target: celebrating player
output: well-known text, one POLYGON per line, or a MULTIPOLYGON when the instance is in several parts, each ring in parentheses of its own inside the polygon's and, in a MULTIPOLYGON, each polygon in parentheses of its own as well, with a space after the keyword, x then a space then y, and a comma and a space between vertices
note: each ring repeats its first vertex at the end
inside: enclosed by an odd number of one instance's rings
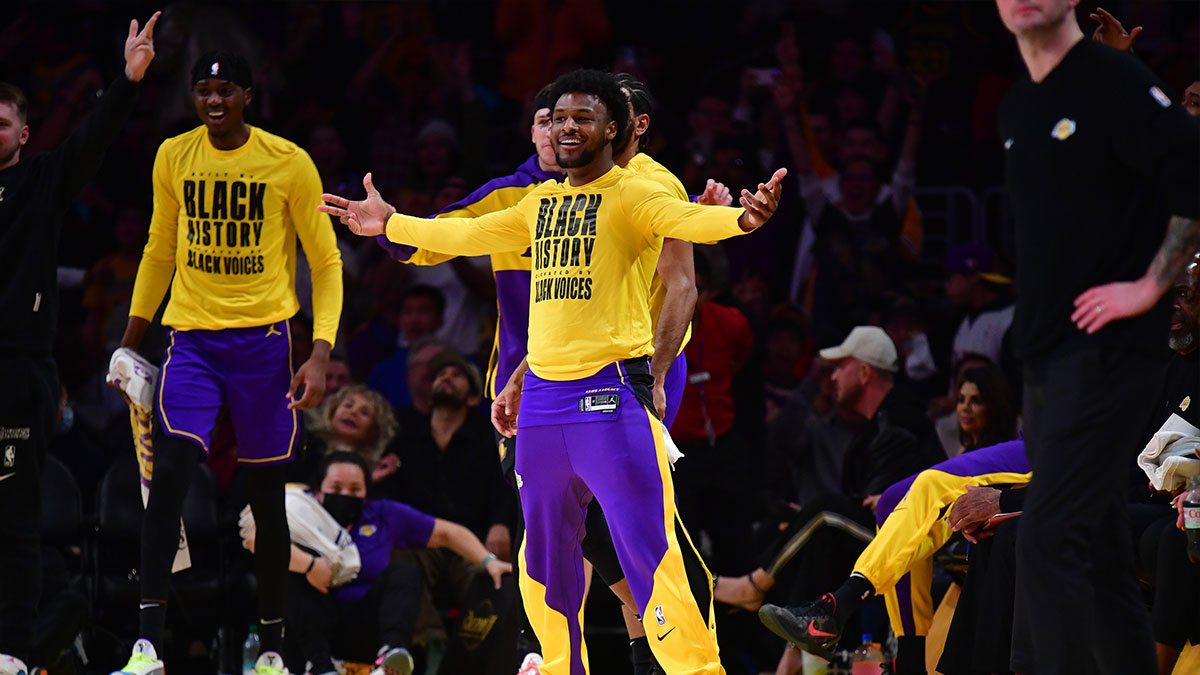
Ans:
POLYGON ((687 585, 682 548, 692 546, 677 518, 661 423, 653 409, 649 361, 654 345, 648 306, 650 280, 665 236, 710 242, 750 231, 764 224, 777 208, 783 169, 753 194, 743 190, 740 210, 690 204, 671 196, 661 187, 614 165, 612 143, 627 125, 627 99, 609 74, 577 70, 560 78, 553 88, 553 137, 558 163, 568 174, 567 182, 544 183, 510 209, 472 219, 451 219, 440 224, 395 213, 366 177, 367 199, 355 202, 328 194, 320 210, 340 217, 355 233, 372 236, 386 232, 390 240, 465 256, 530 246, 533 259, 529 341, 517 461, 517 477, 526 518, 526 537, 520 556, 525 572, 520 581, 524 604, 545 651, 544 674, 585 672, 581 621, 583 565, 579 547, 587 504, 593 496, 605 507, 617 553, 640 612, 658 621, 654 654, 667 672, 721 673, 714 628, 687 585))
POLYGON ((251 69, 240 55, 220 51, 201 56, 192 70, 193 100, 203 126, 162 142, 153 169, 154 209, 148 241, 134 287, 129 320, 121 347, 136 349, 170 284, 172 294, 162 320, 171 329, 155 402, 153 477, 142 532, 140 637, 122 674, 143 675, 163 672, 156 650, 161 646, 171 565, 177 546, 180 512, 197 460, 206 453, 219 408, 228 404, 235 430, 240 463, 246 472, 249 500, 257 527, 255 559, 258 587, 262 651, 254 670, 257 675, 278 675, 284 671, 280 654, 290 542, 284 508, 285 464, 294 458, 300 424, 297 410, 315 406, 323 398, 325 366, 336 335, 342 300, 342 265, 331 224, 316 211, 322 184, 311 158, 294 143, 246 124, 243 113, 253 97, 251 69), (294 286, 297 235, 311 265, 314 303, 313 356, 294 372, 289 320, 299 309, 294 286))

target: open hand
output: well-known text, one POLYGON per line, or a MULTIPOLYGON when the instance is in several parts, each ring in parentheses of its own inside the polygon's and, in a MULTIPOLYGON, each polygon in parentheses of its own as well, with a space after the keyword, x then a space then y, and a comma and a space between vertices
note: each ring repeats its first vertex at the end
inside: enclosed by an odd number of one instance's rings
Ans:
POLYGON ((697 197, 697 203, 704 205, 725 206, 731 206, 732 202, 732 198, 729 188, 723 184, 712 179, 708 179, 704 192, 697 197))
POLYGON ((746 210, 739 219, 739 224, 743 231, 750 232, 765 224, 777 209, 782 190, 780 183, 787 174, 787 168, 779 168, 767 183, 758 185, 758 190, 754 195, 744 188, 741 192, 740 205, 746 210))
POLYGON ((1135 37, 1143 31, 1142 26, 1135 27, 1132 31, 1126 32, 1122 24, 1106 10, 1098 7, 1096 11, 1088 16, 1099 24, 1093 32, 1093 39, 1111 47, 1124 51, 1130 51, 1135 37))
POLYGON ((1074 303, 1075 309, 1071 317, 1072 322, 1081 330, 1093 335, 1110 322, 1143 314, 1154 306, 1162 292, 1148 276, 1133 282, 1116 282, 1090 288, 1075 299, 1074 303))
POLYGON ((125 71, 126 77, 133 82, 137 82, 142 79, 148 66, 154 57, 153 36, 154 27, 162 12, 155 12, 147 22, 142 30, 138 33, 138 21, 135 19, 131 21, 124 49, 124 55, 126 64, 125 71))
POLYGON ((322 201, 328 203, 317 206, 319 211, 336 217, 354 233, 363 236, 374 236, 385 233, 387 221, 397 210, 385 201, 373 184, 371 173, 367 173, 362 180, 367 194, 366 199, 359 201, 349 200, 343 197, 326 193, 322 195, 322 201))

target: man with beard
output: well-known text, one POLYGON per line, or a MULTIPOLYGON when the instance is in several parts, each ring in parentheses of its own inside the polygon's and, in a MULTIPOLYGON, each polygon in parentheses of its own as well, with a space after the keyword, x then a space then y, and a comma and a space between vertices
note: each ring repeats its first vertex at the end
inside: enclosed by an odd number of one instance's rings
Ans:
POLYGON ((20 151, 29 138, 26 97, 16 86, 0 82, 0 310, 5 318, 0 329, 0 371, 6 375, 0 401, 0 674, 15 675, 28 672, 37 607, 42 587, 42 570, 38 525, 41 511, 40 476, 46 448, 56 422, 60 389, 52 353, 58 305, 55 261, 64 214, 99 168, 108 145, 117 135, 136 103, 138 85, 154 56, 153 32, 160 13, 155 13, 139 33, 137 20, 132 20, 124 48, 125 68, 80 126, 55 150, 23 158, 20 151))
POLYGON ((696 597, 688 584, 684 557, 699 559, 677 517, 662 426, 654 407, 649 359, 654 350, 649 309, 649 285, 664 237, 712 242, 759 228, 776 211, 783 169, 753 193, 742 190, 739 209, 687 204, 657 185, 614 165, 612 142, 628 125, 628 99, 608 73, 576 70, 557 79, 549 99, 555 100, 552 134, 559 166, 567 169, 568 181, 542 184, 511 209, 472 219, 452 219, 441 224, 397 214, 366 178, 367 200, 354 202, 329 194, 320 210, 339 217, 356 233, 372 236, 386 232, 391 240, 467 256, 532 245, 533 270, 527 362, 530 370, 499 405, 500 425, 509 436, 517 430, 517 405, 523 405, 516 472, 526 519, 526 539, 521 551, 521 589, 525 607, 545 651, 542 672, 550 675, 583 674, 587 667, 582 631, 583 566, 580 548, 587 504, 595 497, 605 509, 617 553, 641 615, 657 619, 654 654, 667 673, 721 673, 713 623, 706 616, 709 597, 696 597))
MULTIPOLYGON (((490 545, 489 559, 509 557, 507 547, 497 551, 492 535, 496 529, 511 530, 516 520, 516 500, 495 458, 492 431, 487 421, 477 410, 484 384, 478 369, 457 352, 447 347, 434 357, 429 368, 432 384, 432 406, 427 425, 422 428, 413 428, 399 450, 399 469, 380 484, 380 496, 400 501, 434 517, 461 524, 490 545)), ((431 549, 410 552, 425 576, 427 589, 435 587, 439 579, 446 580, 463 597, 478 570, 474 564, 448 551, 431 549)), ((428 597, 422 604, 417 631, 438 630, 441 622, 432 603, 428 597)))
POLYGON ((1085 38, 1073 13, 1079 0, 997 0, 1001 20, 1014 36, 1029 74, 1011 86, 997 113, 1017 237, 1016 284, 1020 291, 1011 332, 1015 356, 1024 362, 1024 439, 1033 472, 1017 542, 1017 621, 1029 627, 1038 675, 1081 672, 1139 674, 1155 672, 1148 617, 1136 583, 1122 485, 1143 425, 1150 417, 1155 388, 1162 371, 1161 332, 1170 310, 1163 295, 1200 245, 1200 126, 1163 92, 1164 85, 1134 56, 1085 38))

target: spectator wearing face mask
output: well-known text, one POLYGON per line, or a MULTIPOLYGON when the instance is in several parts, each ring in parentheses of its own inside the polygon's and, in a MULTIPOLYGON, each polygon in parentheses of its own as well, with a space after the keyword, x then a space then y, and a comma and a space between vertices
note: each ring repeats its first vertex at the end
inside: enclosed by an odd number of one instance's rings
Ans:
MULTIPOLYGON (((292 543, 289 569, 291 578, 285 656, 291 672, 309 672, 322 675, 336 672, 331 658, 376 663, 372 675, 412 674, 413 662, 407 648, 411 641, 421 595, 422 579, 411 561, 390 562, 395 549, 445 548, 489 574, 498 589, 503 575, 511 573, 511 565, 495 558, 465 526, 428 515, 401 502, 367 498, 368 465, 359 454, 341 451, 326 455, 317 474, 315 497, 334 519, 348 530, 361 559, 361 570, 352 581, 331 590, 333 570, 329 561, 292 543), (305 661, 312 663, 310 670, 304 670, 305 661)), ((253 530, 244 544, 253 551, 253 530)))

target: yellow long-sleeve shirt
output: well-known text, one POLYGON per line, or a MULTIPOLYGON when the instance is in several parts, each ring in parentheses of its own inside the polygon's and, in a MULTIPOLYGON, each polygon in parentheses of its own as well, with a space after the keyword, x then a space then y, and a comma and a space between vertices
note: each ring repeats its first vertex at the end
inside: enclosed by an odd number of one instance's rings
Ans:
POLYGON ((330 219, 317 211, 323 186, 312 160, 302 148, 287 140, 252 126, 248 142, 235 150, 214 149, 203 126, 162 142, 153 167, 154 208, 148 239, 134 285, 130 316, 152 319, 170 284, 172 293, 162 323, 180 330, 236 328, 264 325, 292 317, 300 308, 295 293, 295 265, 297 236, 305 251, 313 275, 314 338, 334 344, 343 300, 342 265, 330 219))
POLYGON ((664 237, 696 241, 714 241, 743 233, 738 224, 742 209, 694 205, 670 194, 660 185, 615 166, 608 173, 580 188, 554 181, 544 183, 511 208, 471 219, 443 219, 439 222, 397 214, 386 223, 388 240, 448 254, 477 255, 532 246, 533 277, 531 288, 528 357, 531 369, 540 377, 553 380, 570 380, 590 376, 612 361, 653 354, 653 334, 649 311, 649 289, 664 237))

